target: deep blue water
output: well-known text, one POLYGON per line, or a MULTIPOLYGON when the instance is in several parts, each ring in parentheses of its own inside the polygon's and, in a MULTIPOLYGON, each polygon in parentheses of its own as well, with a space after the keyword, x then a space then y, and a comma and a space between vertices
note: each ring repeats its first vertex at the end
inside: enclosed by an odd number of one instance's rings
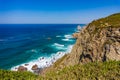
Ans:
MULTIPOLYGON (((65 41, 61 39, 65 39, 65 35, 70 35, 75 32, 77 25, 78 24, 0 24, 0 68, 3 69, 9 69, 14 66, 27 62, 31 61, 38 58, 38 57, 45 56, 50 56, 52 54, 57 52, 58 51, 65 51, 67 46, 75 43, 75 40, 71 38, 70 37, 70 41, 65 41), (56 43, 61 45, 65 45, 63 46, 65 47, 61 48, 53 45, 56 43), (50 38, 52 39, 47 39, 50 38)), ((82 23, 81 26, 83 26, 82 23)))

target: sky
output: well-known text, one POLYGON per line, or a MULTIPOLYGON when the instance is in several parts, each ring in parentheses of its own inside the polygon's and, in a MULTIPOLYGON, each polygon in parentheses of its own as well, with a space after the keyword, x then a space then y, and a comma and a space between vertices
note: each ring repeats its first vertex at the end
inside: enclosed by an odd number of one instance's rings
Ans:
POLYGON ((88 23, 92 21, 93 20, 110 15, 114 13, 116 13, 120 12, 120 0, 0 0, 0 24, 73 24, 88 23))

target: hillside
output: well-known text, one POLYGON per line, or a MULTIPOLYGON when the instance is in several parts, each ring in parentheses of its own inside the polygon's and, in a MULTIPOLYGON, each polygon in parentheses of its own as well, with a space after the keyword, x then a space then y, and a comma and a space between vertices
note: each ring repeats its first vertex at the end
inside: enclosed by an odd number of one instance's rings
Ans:
POLYGON ((5 80, 47 80, 87 80, 85 79, 94 80, 119 80, 120 78, 120 13, 116 13, 118 14, 114 14, 107 17, 92 21, 92 22, 85 27, 78 33, 74 33, 73 35, 77 40, 71 52, 72 53, 67 54, 60 59, 56 61, 53 65, 48 68, 44 69, 40 74, 42 76, 37 76, 29 72, 16 72, 10 71, 0 70, 0 79, 5 80))
POLYGON ((17 72, 2 70, 0 70, 0 80, 119 80, 120 78, 120 61, 110 61, 108 62, 101 62, 89 63, 84 65, 80 65, 82 64, 72 66, 66 67, 61 70, 47 72, 45 76, 38 76, 33 74, 29 72, 17 72))
POLYGON ((77 40, 70 54, 65 55, 65 56, 57 61, 54 65, 49 68, 44 70, 43 73, 43 74, 49 71, 54 70, 60 70, 65 67, 68 66, 79 64, 84 64, 90 62, 94 62, 98 61, 102 62, 106 61, 113 60, 119 61, 120 59, 120 13, 116 13, 118 14, 114 14, 107 17, 92 21, 92 22, 82 29, 82 31, 78 33, 74 33, 73 36, 73 37, 77 38, 77 40))

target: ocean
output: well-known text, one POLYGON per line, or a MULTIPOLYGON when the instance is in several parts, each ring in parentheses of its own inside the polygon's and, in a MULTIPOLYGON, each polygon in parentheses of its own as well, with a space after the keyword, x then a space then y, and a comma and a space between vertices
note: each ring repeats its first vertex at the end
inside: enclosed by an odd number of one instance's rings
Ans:
MULTIPOLYGON (((77 31, 76 30, 78 24, 0 24, 0 69, 16 70, 15 69, 15 68, 21 65, 28 64, 27 68, 29 69, 27 70, 31 70, 31 67, 35 64, 36 64, 40 67, 45 67, 50 65, 58 59, 65 55, 65 54, 70 52, 74 43, 75 43, 75 39, 72 38, 72 34, 77 31)), ((82 26, 84 26, 84 24, 79 25, 82 26)))

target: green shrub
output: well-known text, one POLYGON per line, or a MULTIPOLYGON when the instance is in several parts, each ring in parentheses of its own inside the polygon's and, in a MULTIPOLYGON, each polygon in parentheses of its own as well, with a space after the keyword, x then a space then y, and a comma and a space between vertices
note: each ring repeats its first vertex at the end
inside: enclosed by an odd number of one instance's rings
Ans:
POLYGON ((78 65, 67 67, 63 69, 60 71, 56 71, 48 72, 44 78, 46 80, 52 79, 55 80, 53 79, 58 80, 72 80, 70 79, 75 80, 80 80, 78 79, 83 80, 85 79, 90 80, 107 80, 105 79, 109 80, 113 79, 111 80, 119 80, 120 78, 120 61, 110 61, 108 62, 102 62, 90 63, 83 65, 78 64, 80 65, 78 65))
POLYGON ((38 76, 30 72, 22 72, 14 71, 4 70, 0 70, 0 80, 36 80, 37 77, 38 76))

